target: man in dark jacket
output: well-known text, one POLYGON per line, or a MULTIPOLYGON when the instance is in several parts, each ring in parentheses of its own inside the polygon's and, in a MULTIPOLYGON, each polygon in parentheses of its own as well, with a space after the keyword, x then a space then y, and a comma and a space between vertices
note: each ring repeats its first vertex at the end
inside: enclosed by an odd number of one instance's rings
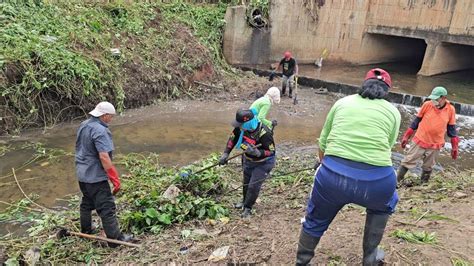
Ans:
POLYGON ((282 58, 276 70, 277 71, 279 71, 280 67, 282 68, 282 95, 286 95, 286 87, 289 87, 289 97, 292 98, 292 93, 294 86, 295 82, 295 78, 298 74, 298 65, 295 59, 294 59, 289 51, 284 52, 284 58, 282 58))
POLYGON ((275 164, 275 148, 272 130, 258 120, 255 109, 239 109, 236 114, 236 118, 232 125, 234 129, 228 141, 225 149, 220 159, 219 163, 222 165, 226 164, 231 150, 235 147, 245 150, 245 154, 242 156, 243 172, 243 200, 235 205, 236 208, 243 208, 242 218, 248 218, 251 214, 251 210, 257 199, 262 185, 264 181, 269 175, 275 164))
MULTIPOLYGON (((95 109, 89 113, 92 117, 81 123, 77 132, 75 161, 76 167, 76 174, 78 178, 80 189, 83 195, 80 207, 80 214, 81 232, 89 234, 92 233, 92 220, 91 213, 94 208, 100 217, 107 238, 130 241, 132 236, 123 235, 120 231, 116 215, 116 207, 113 196, 119 191, 121 186, 118 173, 112 162, 112 155, 114 148, 111 131, 109 130, 108 125, 112 120, 115 110, 114 106, 108 102, 102 102, 97 105, 95 109), (112 193, 108 183, 109 178, 112 183, 114 188, 112 193)), ((109 244, 112 248, 117 245, 109 244)))

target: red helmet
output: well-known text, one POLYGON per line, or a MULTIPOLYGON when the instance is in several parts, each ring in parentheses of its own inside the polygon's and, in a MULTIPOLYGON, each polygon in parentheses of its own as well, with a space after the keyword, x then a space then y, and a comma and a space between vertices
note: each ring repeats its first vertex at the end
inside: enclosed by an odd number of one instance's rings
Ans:
POLYGON ((382 81, 386 83, 390 89, 392 87, 392 83, 391 78, 388 72, 380 68, 376 68, 368 71, 364 80, 373 79, 377 79, 382 81))
POLYGON ((291 58, 291 53, 288 51, 287 50, 284 54, 284 58, 287 59, 291 58))

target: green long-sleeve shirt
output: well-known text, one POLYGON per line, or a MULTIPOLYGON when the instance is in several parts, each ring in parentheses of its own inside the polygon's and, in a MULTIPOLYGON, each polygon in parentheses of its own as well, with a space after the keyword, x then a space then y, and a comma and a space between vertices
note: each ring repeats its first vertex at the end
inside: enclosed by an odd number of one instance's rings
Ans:
POLYGON ((261 97, 253 102, 250 108, 255 108, 258 112, 257 118, 265 125, 270 128, 272 128, 272 123, 271 121, 266 119, 266 117, 269 111, 272 104, 270 99, 269 97, 265 95, 266 96, 261 97))
POLYGON ((319 145, 322 151, 327 155, 332 155, 355 161, 369 164, 377 166, 391 166, 391 148, 395 144, 399 130, 401 118, 399 111, 390 103, 386 100, 378 99, 370 100, 357 94, 344 97, 336 102, 328 113, 326 120, 319 139, 319 145))

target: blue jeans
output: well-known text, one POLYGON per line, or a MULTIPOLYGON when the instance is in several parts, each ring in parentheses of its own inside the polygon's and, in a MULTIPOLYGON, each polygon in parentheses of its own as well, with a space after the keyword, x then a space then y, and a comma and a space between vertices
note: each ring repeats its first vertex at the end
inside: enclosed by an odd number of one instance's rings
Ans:
POLYGON ((396 190, 396 176, 395 172, 391 166, 383 167, 370 165, 363 163, 356 162, 333 156, 325 156, 315 175, 314 183, 310 199, 308 203, 305 221, 303 225, 305 232, 315 237, 321 237, 327 229, 339 210, 346 204, 353 203, 360 205, 367 208, 367 213, 382 214, 392 214, 395 210, 396 205, 398 201, 398 196, 396 190))
POLYGON ((275 157, 268 158, 267 160, 260 162, 254 162, 245 158, 245 155, 243 158, 243 206, 246 208, 252 208, 256 201, 264 181, 269 177, 270 172, 273 168, 275 164, 275 157))

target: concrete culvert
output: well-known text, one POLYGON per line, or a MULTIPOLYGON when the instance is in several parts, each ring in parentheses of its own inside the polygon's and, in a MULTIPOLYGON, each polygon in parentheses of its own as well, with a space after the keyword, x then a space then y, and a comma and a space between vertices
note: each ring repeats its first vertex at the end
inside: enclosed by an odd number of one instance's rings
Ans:
POLYGON ((250 26, 257 28, 261 28, 266 26, 267 25, 267 21, 266 20, 263 16, 262 11, 258 8, 253 8, 249 14, 248 19, 250 26))

